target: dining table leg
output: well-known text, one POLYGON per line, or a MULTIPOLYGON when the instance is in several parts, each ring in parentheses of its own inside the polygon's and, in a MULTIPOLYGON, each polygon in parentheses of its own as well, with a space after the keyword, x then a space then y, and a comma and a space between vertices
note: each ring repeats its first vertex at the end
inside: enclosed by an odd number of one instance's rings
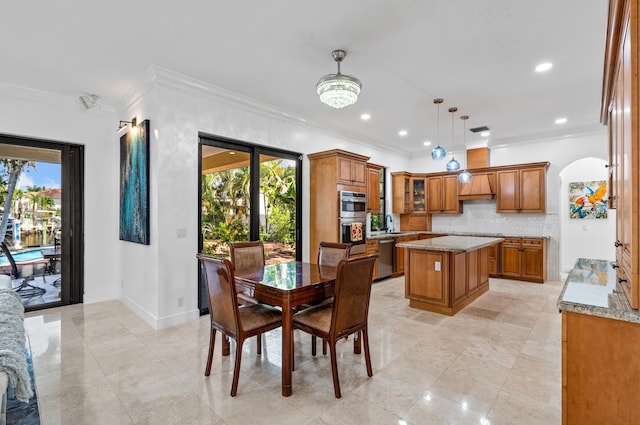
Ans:
POLYGON ((290 396, 292 393, 292 378, 293 356, 293 339, 292 310, 289 305, 283 305, 282 308, 282 386, 282 395, 286 397, 290 396))

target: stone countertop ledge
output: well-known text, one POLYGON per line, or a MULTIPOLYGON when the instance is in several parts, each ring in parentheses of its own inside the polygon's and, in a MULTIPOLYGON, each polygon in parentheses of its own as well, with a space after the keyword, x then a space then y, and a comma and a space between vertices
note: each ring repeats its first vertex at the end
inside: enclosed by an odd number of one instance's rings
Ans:
POLYGON ((503 238, 468 236, 444 236, 434 238, 398 243, 396 247, 404 248, 430 250, 433 251, 460 252, 466 252, 471 251, 503 242, 503 238))
POLYGON ((603 260, 579 258, 567 278, 557 302, 558 310, 578 313, 640 324, 640 312, 631 308, 623 288, 617 282, 617 277, 611 261, 603 260))

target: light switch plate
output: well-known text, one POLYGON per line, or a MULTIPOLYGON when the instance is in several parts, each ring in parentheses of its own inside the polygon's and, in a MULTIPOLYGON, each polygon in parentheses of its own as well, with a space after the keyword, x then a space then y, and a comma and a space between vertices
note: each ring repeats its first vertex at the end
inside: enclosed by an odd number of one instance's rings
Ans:
POLYGON ((441 262, 437 261, 436 263, 435 261, 435 271, 441 271, 441 262))

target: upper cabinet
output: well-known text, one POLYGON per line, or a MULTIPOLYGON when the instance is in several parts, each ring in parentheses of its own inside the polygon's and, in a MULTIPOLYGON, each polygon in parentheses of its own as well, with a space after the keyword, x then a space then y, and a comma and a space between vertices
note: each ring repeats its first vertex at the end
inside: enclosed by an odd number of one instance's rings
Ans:
POLYGON ((372 213, 381 213, 380 194, 380 173, 383 167, 379 165, 368 163, 366 168, 367 172, 367 212, 372 213))
POLYGON ((425 177, 412 177, 410 180, 410 212, 419 212, 424 213, 426 210, 426 204, 427 194, 425 184, 425 177))
POLYGON ((496 212, 501 213, 545 213, 546 205, 546 170, 549 163, 536 163, 504 168, 496 171, 497 188, 496 199, 496 212))
POLYGON ((609 24, 607 30, 601 110, 601 121, 609 127, 610 177, 610 205, 616 208, 616 270, 618 281, 624 290, 633 309, 640 308, 640 234, 637 230, 640 226, 640 133, 639 106, 640 87, 638 55, 640 48, 640 18, 638 1, 611 0, 609 4, 609 24))
POLYGON ((410 201, 411 203, 410 189, 411 175, 407 172, 395 172, 391 173, 392 179, 392 212, 396 214, 406 214, 410 213, 410 201))
POLYGON ((458 198, 458 178, 457 174, 448 174, 446 175, 429 176, 427 179, 428 189, 428 204, 427 213, 432 214, 458 214, 462 212, 462 206, 458 198))
POLYGON ((337 156, 338 166, 338 183, 353 186, 366 186, 367 171, 366 173, 367 163, 365 157, 361 157, 360 155, 350 154, 348 155, 341 155, 337 156))

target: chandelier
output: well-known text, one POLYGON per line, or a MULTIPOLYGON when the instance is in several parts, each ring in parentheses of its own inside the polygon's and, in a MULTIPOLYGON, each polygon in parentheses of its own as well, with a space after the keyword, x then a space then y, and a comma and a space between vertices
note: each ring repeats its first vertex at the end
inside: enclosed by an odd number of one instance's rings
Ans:
POLYGON ((346 56, 346 51, 342 50, 335 50, 331 53, 333 58, 337 63, 337 74, 327 74, 318 81, 316 88, 321 101, 322 102, 336 109, 342 108, 356 103, 361 90, 362 84, 358 79, 352 76, 341 74, 340 69, 341 62, 346 56))
POLYGON ((448 172, 458 171, 460 168, 460 163, 456 160, 454 155, 453 152, 453 148, 455 143, 454 134, 454 114, 457 110, 457 107, 452 107, 447 110, 451 113, 452 121, 452 156, 450 161, 446 163, 446 168, 448 172))
MULTIPOLYGON (((467 183, 471 182, 472 178, 472 174, 467 170, 465 168, 458 176, 458 180, 462 183, 467 183)), ((466 122, 469 118, 469 116, 468 115, 464 115, 459 118, 464 121, 463 122, 463 148, 466 148, 466 122)))
POLYGON ((439 110, 440 106, 443 102, 443 98, 437 98, 432 101, 436 105, 437 113, 437 141, 438 145, 432 150, 431 155, 433 160, 443 160, 446 156, 446 150, 439 145, 440 137, 439 114, 439 110))

